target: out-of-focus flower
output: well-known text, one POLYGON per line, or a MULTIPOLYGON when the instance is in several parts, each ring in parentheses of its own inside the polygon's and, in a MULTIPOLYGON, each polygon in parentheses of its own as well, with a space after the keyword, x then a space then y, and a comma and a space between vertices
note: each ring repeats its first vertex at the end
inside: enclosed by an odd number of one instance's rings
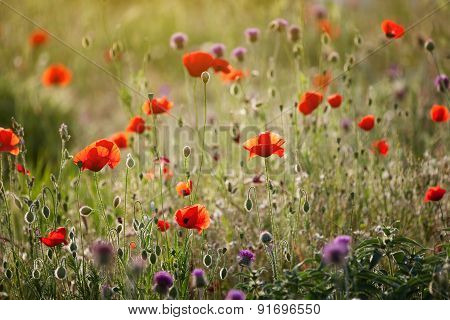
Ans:
POLYGON ((298 110, 305 115, 309 115, 310 114, 319 106, 322 101, 323 97, 321 93, 319 92, 312 91, 308 91, 303 94, 298 105, 298 110))
POLYGON ((358 124, 359 127, 365 131, 369 131, 373 129, 375 124, 375 119, 374 115, 367 115, 363 117, 358 124))
POLYGON ((328 96, 327 100, 329 104, 332 108, 339 108, 342 103, 343 97, 339 94, 338 93, 328 96))
POLYGON ((253 43, 257 42, 259 38, 260 34, 260 30, 257 28, 247 28, 245 31, 245 36, 248 42, 253 43))
POLYGON ((325 71, 325 72, 318 74, 313 78, 313 84, 317 90, 324 91, 326 91, 332 79, 332 76, 330 71, 325 71))
POLYGON ((372 150, 373 152, 384 156, 388 154, 389 149, 389 145, 386 140, 382 139, 380 140, 374 141, 372 144, 372 150))
POLYGON ((278 155, 280 157, 284 157, 284 149, 282 146, 286 141, 280 136, 269 131, 266 131, 248 140, 243 144, 243 148, 250 152, 249 159, 258 156, 266 158, 274 154, 278 155))
POLYGON ((145 121, 142 117, 138 116, 136 116, 131 119, 126 129, 126 131, 140 134, 144 132, 146 128, 145 121))
POLYGON ((154 274, 153 282, 154 286, 153 287, 154 291, 163 296, 167 296, 171 287, 173 286, 174 280, 172 276, 169 272, 163 271, 159 271, 154 274))
POLYGON ((180 50, 184 48, 186 45, 188 40, 188 36, 185 34, 181 32, 177 32, 172 35, 170 39, 170 46, 174 49, 180 50))
POLYGON ((245 300, 246 295, 245 294, 243 291, 236 289, 232 289, 230 290, 229 290, 226 296, 225 300, 245 300))
POLYGON ((348 118, 343 118, 341 121, 341 128, 345 130, 347 132, 349 131, 352 125, 352 121, 348 118))
POLYGON ((24 175, 30 175, 30 171, 27 169, 21 164, 17 163, 16 166, 16 170, 20 173, 24 175))
POLYGON ((344 263, 348 255, 350 250, 351 238, 350 236, 338 236, 331 242, 325 245, 322 251, 322 258, 325 264, 333 264, 340 265, 344 263))
POLYGON ((14 130, 7 128, 9 129, 1 128, 0 126, 0 152, 4 152, 9 153, 13 155, 18 155, 20 151, 19 147, 19 143, 20 141, 18 137, 13 131, 14 130))
POLYGON ((240 69, 235 69, 231 67, 229 73, 222 73, 221 78, 225 83, 230 83, 238 81, 246 77, 248 73, 249 72, 244 71, 240 69))
POLYGON ((39 47, 43 45, 48 41, 49 37, 48 33, 42 30, 35 30, 30 34, 29 39, 29 44, 33 47, 39 47))
POLYGON ((296 25, 291 25, 288 30, 288 39, 292 42, 297 42, 300 38, 300 28, 296 25))
POLYGON ((424 202, 428 202, 432 201, 434 202, 439 201, 442 199, 446 192, 447 191, 438 185, 434 187, 429 187, 427 191, 426 192, 424 199, 424 202))
POLYGON ((114 254, 114 249, 111 243, 100 240, 99 240, 92 244, 92 245, 90 249, 93 255, 95 262, 100 265, 103 266, 109 265, 112 261, 114 254))
POLYGON ((170 229, 170 223, 166 221, 159 219, 157 222, 157 226, 160 231, 163 232, 164 232, 170 229))
POLYGON ((247 53, 247 49, 243 47, 238 47, 234 49, 233 48, 232 55, 237 61, 242 62, 244 61, 246 53, 247 53))
POLYGON ((218 44, 214 44, 211 48, 211 51, 214 55, 216 58, 220 58, 224 56, 225 50, 226 49, 225 45, 221 43, 216 43, 218 44))
POLYGON ((143 105, 142 108, 143 112, 148 115, 156 114, 167 113, 170 111, 174 104, 165 97, 160 97, 162 98, 154 98, 151 100, 146 100, 143 105))
POLYGON ((435 122, 446 122, 448 121, 450 117, 448 109, 445 106, 441 105, 433 105, 430 111, 430 118, 435 122))
POLYGON ((128 147, 128 133, 126 132, 118 132, 114 134, 108 139, 115 143, 119 149, 124 149, 128 147))
POLYGON ((392 38, 397 39, 402 37, 404 33, 404 27, 396 23, 391 20, 384 20, 381 25, 381 28, 387 38, 392 38))
POLYGON ((41 79, 43 86, 58 86, 62 87, 66 86, 70 83, 72 78, 72 74, 70 70, 62 64, 53 64, 48 67, 43 73, 41 79))
POLYGON ((436 89, 440 92, 444 92, 448 90, 449 86, 449 79, 446 74, 441 74, 435 77, 434 83, 436 87, 436 89))
POLYGON ((207 286, 209 284, 208 283, 205 272, 203 269, 197 268, 198 269, 194 269, 191 274, 191 283, 193 288, 203 288, 207 286))
POLYGON ((282 32, 286 30, 289 24, 287 20, 281 18, 277 18, 277 19, 272 20, 269 25, 270 28, 275 31, 282 32))
POLYGON ((192 181, 190 180, 186 181, 188 182, 183 181, 179 182, 178 183, 176 186, 176 190, 179 195, 183 197, 188 196, 191 194, 192 188, 192 181))

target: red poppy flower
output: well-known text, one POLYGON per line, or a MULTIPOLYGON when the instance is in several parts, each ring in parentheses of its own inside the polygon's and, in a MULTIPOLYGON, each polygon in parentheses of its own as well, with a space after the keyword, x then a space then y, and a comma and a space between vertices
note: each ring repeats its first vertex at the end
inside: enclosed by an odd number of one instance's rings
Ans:
POLYGON ((162 232, 166 232, 165 231, 169 230, 170 226, 169 222, 163 220, 159 220, 157 221, 157 225, 158 229, 162 232))
POLYGON ((319 29, 324 33, 328 34, 329 37, 333 39, 333 38, 337 38, 339 36, 340 32, 339 28, 332 26, 332 25, 328 19, 320 19, 318 22, 319 29))
POLYGON ((424 202, 435 201, 433 202, 438 201, 442 199, 446 192, 446 190, 437 185, 438 186, 428 188, 428 190, 427 190, 424 198, 424 202))
POLYGON ((189 229, 196 229, 200 235, 203 230, 207 229, 210 224, 210 217, 208 211, 204 205, 194 204, 196 205, 190 205, 176 211, 175 216, 176 221, 181 227, 189 229))
POLYGON ((375 119, 374 115, 367 115, 362 118, 358 124, 358 126, 362 129, 366 131, 368 131, 372 130, 375 124, 375 119))
POLYGON ((143 104, 142 109, 144 113, 148 115, 155 114, 159 114, 169 112, 172 107, 173 107, 173 103, 166 98, 167 97, 163 97, 161 98, 155 98, 150 101, 151 100, 148 100, 143 104))
POLYGON ((312 91, 307 91, 309 92, 304 93, 301 98, 298 106, 298 110, 305 115, 307 115, 311 113, 319 106, 322 101, 323 97, 321 93, 312 91))
POLYGON ((235 82, 240 80, 246 77, 247 76, 247 72, 244 71, 239 69, 235 69, 231 67, 230 68, 230 72, 228 73, 222 73, 221 79, 225 82, 235 82))
POLYGON ((41 80, 44 86, 67 86, 71 82, 72 76, 71 71, 62 64, 53 64, 46 69, 42 75, 41 80))
POLYGON ((119 132, 114 134, 108 139, 115 143, 119 149, 124 149, 128 147, 128 133, 126 132, 119 132))
POLYGON ((212 68, 213 68, 215 72, 220 72, 224 74, 227 74, 231 72, 232 68, 228 61, 224 59, 218 58, 214 58, 214 59, 212 62, 212 68))
POLYGON ((29 42, 31 46, 36 47, 40 46, 44 44, 48 41, 48 33, 42 30, 36 30, 32 32, 29 37, 29 42))
POLYGON ((108 165, 112 169, 117 166, 120 161, 120 151, 116 144, 111 141, 106 139, 102 139, 95 142, 91 144, 82 150, 74 156, 73 161, 76 165, 81 165, 81 171, 86 169, 91 171, 96 172, 100 171, 104 166, 108 165))
POLYGON ((389 149, 389 145, 386 140, 380 140, 373 142, 372 147, 373 147, 372 151, 384 156, 388 154, 389 149))
POLYGON ((145 125, 145 121, 142 117, 136 116, 131 119, 127 128, 126 127, 126 131, 130 132, 134 132, 140 134, 144 132, 146 127, 145 125))
POLYGON ((437 104, 433 105, 430 111, 430 116, 433 122, 446 122, 448 121, 450 117, 448 109, 445 106, 441 105, 435 105, 437 104))
POLYGON ((326 72, 316 75, 313 79, 313 84, 318 90, 325 91, 328 87, 331 81, 332 77, 331 72, 327 71, 326 72))
POLYGON ((260 133, 259 135, 248 140, 243 144, 244 149, 250 152, 249 159, 257 155, 261 157, 268 157, 274 154, 278 155, 279 157, 283 157, 284 153, 284 148, 280 147, 285 143, 285 140, 276 134, 266 131, 268 132, 260 133))
POLYGON ((10 129, 5 129, 0 127, 0 152, 5 152, 9 153, 13 155, 18 155, 20 151, 18 145, 20 141, 16 134, 10 129))
POLYGON ((200 77, 203 72, 208 70, 213 64, 214 57, 210 54, 206 52, 198 51, 194 51, 196 52, 186 53, 183 57, 183 63, 189 73, 193 77, 200 77))
POLYGON ((339 94, 335 93, 337 94, 335 94, 328 96, 327 100, 329 104, 332 108, 339 108, 342 103, 343 99, 343 97, 339 94))
POLYGON ((25 175, 30 175, 30 171, 26 169, 25 168, 24 166, 18 163, 16 165, 16 169, 18 172, 23 174, 23 175, 27 174, 25 175))
POLYGON ((179 195, 183 197, 190 195, 192 190, 192 182, 190 179, 188 182, 180 181, 176 186, 176 190, 179 195))
POLYGON ((61 244, 68 245, 68 241, 64 238, 66 238, 66 229, 63 227, 61 227, 56 230, 49 233, 47 237, 40 237, 40 241, 45 245, 49 247, 54 247, 61 244))
POLYGON ((384 20, 381 25, 382 30, 388 38, 396 38, 394 39, 401 38, 404 34, 404 29, 402 25, 397 24, 391 20, 384 20))

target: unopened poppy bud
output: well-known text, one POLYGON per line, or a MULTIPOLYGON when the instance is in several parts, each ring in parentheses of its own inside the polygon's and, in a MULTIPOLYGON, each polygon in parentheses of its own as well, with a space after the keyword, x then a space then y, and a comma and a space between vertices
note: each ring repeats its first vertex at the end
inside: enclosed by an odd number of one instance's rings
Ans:
POLYGON ((321 37, 321 41, 323 45, 327 45, 330 41, 330 35, 329 37, 328 33, 324 32, 325 33, 322 33, 321 37))
POLYGON ((91 207, 87 206, 83 206, 79 209, 79 213, 83 216, 88 216, 92 213, 93 209, 91 207))
POLYGON ((13 193, 14 202, 16 206, 18 209, 22 209, 23 207, 22 203, 18 197, 14 194, 13 193))
POLYGON ((120 205, 121 201, 121 197, 119 196, 115 196, 113 200, 113 204, 114 208, 116 208, 120 205))
POLYGON ((9 280, 12 279, 13 274, 11 270, 10 269, 6 269, 5 274, 5 275, 9 280))
POLYGON ((234 83, 230 86, 230 93, 232 96, 236 96, 238 95, 240 91, 238 85, 234 83))
POLYGON ((202 71, 201 78, 204 84, 207 84, 208 83, 210 78, 210 74, 206 71, 204 71, 203 73, 202 71))
POLYGON ((119 258, 123 258, 124 254, 124 252, 122 248, 118 248, 117 253, 119 257, 119 258))
POLYGON ((303 206, 303 211, 306 213, 308 213, 310 208, 310 206, 308 201, 305 201, 304 205, 303 206))
POLYGON ((354 38, 354 42, 355 46, 360 46, 362 43, 362 37, 360 35, 356 35, 354 38))
POLYGON ((148 99, 151 100, 153 99, 154 95, 154 93, 150 92, 147 94, 148 99))
POLYGON ((334 51, 330 53, 327 58, 329 62, 335 63, 339 61, 339 54, 335 51, 334 51))
POLYGON ((260 238, 261 242, 264 244, 268 244, 272 242, 273 238, 271 234, 269 232, 265 231, 261 233, 260 238))
POLYGON ((40 271, 38 269, 34 269, 32 272, 32 278, 35 279, 39 279, 40 277, 40 271))
POLYGON ((48 249, 47 252, 47 257, 51 260, 53 256, 53 250, 52 249, 48 249))
POLYGON ((69 248, 71 252, 73 252, 77 251, 77 246, 75 242, 71 242, 69 248))
POLYGON ((42 213, 45 219, 48 219, 50 215, 50 208, 48 206, 44 205, 42 209, 42 213))
POLYGON ((220 270, 219 275, 221 280, 224 280, 226 277, 228 273, 228 271, 226 267, 224 267, 220 270))
POLYGON ((58 280, 62 280, 65 279, 66 275, 66 270, 63 266, 59 266, 55 271, 55 276, 58 280))
POLYGON ((427 51, 431 52, 435 49, 435 45, 433 41, 434 40, 429 39, 426 41, 425 42, 424 46, 427 51))
POLYGON ((211 255, 207 254, 206 254, 203 259, 203 262, 206 267, 210 267, 212 263, 212 259, 211 255))
POLYGON ((157 256, 153 251, 150 255, 150 263, 154 265, 156 263, 157 259, 157 256))
POLYGON ((127 155, 126 164, 127 168, 131 169, 135 166, 135 162, 131 154, 129 152, 127 155))
POLYGON ((183 153, 185 158, 188 158, 190 156, 191 152, 191 148, 189 146, 185 146, 183 149, 183 153))
POLYGON ((87 36, 86 36, 82 38, 82 44, 83 48, 89 48, 89 47, 91 43, 91 41, 89 37, 87 36))
POLYGON ((253 207, 253 203, 250 197, 248 196, 246 201, 245 202, 245 208, 247 212, 251 212, 253 207))
POLYGON ((30 208, 25 215, 25 221, 29 224, 33 223, 35 220, 35 216, 31 209, 31 208, 30 208))
POLYGON ((73 227, 69 232, 69 237, 72 241, 73 240, 75 239, 75 235, 73 227))
POLYGON ((160 256, 162 251, 160 246, 158 245, 156 245, 155 250, 156 255, 159 256, 160 256))
POLYGON ((122 224, 118 224, 120 225, 117 225, 116 229, 116 233, 119 234, 122 232, 123 228, 122 224))
POLYGON ((141 253, 141 257, 143 260, 147 260, 148 256, 148 252, 145 250, 144 249, 141 253))

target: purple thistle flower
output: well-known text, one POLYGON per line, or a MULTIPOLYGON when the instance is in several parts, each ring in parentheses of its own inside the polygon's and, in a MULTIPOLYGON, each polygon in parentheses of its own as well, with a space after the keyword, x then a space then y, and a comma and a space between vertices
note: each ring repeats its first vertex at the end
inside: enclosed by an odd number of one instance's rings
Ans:
POLYGON ((177 32, 172 35, 170 39, 170 46, 174 49, 180 50, 184 48, 188 40, 188 38, 186 34, 179 32, 177 32))
POLYGON ((347 118, 343 118, 341 121, 341 128, 345 130, 347 132, 349 131, 352 125, 352 121, 351 120, 347 118))
POLYGON ((319 4, 314 4, 311 8, 311 13, 319 20, 323 19, 327 17, 327 10, 323 5, 319 4))
POLYGON ((251 251, 247 249, 243 249, 245 250, 240 250, 238 257, 239 261, 239 265, 247 267, 251 267, 250 266, 255 259, 255 254, 251 251))
POLYGON ((192 287, 195 288, 202 288, 206 287, 208 283, 207 280, 205 272, 203 269, 197 268, 198 269, 194 269, 191 274, 192 278, 192 287))
POLYGON ((211 47, 211 51, 215 56, 216 58, 220 58, 224 56, 224 53, 226 48, 224 44, 220 43, 216 43, 211 47))
POLYGON ((449 78, 444 74, 440 74, 435 78, 434 83, 438 92, 444 92, 448 90, 449 86, 449 78))
POLYGON ((280 18, 278 18, 271 21, 271 23, 269 25, 270 28, 275 31, 282 32, 286 30, 288 25, 288 21, 284 19, 280 18))
POLYGON ((247 49, 243 47, 238 47, 234 49, 233 48, 232 55, 240 62, 242 62, 244 59, 245 55, 247 51, 247 49))
POLYGON ((232 290, 229 290, 226 296, 225 300, 245 300, 246 295, 245 294, 243 291, 235 289, 230 289, 232 290))
POLYGON ((114 253, 114 249, 111 243, 100 240, 94 243, 91 247, 91 251, 93 254, 94 259, 97 264, 104 266, 108 265, 111 263, 114 253))
POLYGON ((300 28, 296 25, 291 25, 288 30, 288 37, 291 42, 297 42, 300 38, 300 28))
POLYGON ((248 42, 253 43, 257 42, 259 38, 260 34, 260 30, 257 28, 247 28, 245 31, 245 35, 248 41, 248 42))
POLYGON ((156 273, 155 274, 153 280, 154 285, 153 289, 158 293, 161 295, 166 295, 168 294, 170 289, 173 285, 174 280, 171 274, 165 271, 160 271, 156 273))
POLYGON ((345 261, 345 260, 349 253, 350 249, 351 237, 343 235, 337 237, 331 242, 325 245, 322 251, 322 257, 323 261, 327 264, 331 264, 342 265, 345 261))

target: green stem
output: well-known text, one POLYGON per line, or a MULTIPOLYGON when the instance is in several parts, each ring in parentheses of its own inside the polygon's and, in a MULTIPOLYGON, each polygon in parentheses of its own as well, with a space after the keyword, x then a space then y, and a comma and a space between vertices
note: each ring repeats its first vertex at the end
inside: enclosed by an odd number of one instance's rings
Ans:
POLYGON ((94 172, 94 179, 98 197, 99 199, 100 204, 105 222, 105 226, 106 230, 105 234, 109 236, 108 233, 110 229, 106 213, 106 211, 102 198, 100 191, 98 182, 98 178, 97 173, 94 172))
POLYGON ((204 160, 205 139, 206 130, 207 112, 207 108, 206 89, 206 83, 204 83, 204 120, 203 129, 202 142, 201 157, 199 169, 199 173, 198 173, 196 186, 194 194, 194 200, 196 201, 197 192, 203 164, 204 160))

